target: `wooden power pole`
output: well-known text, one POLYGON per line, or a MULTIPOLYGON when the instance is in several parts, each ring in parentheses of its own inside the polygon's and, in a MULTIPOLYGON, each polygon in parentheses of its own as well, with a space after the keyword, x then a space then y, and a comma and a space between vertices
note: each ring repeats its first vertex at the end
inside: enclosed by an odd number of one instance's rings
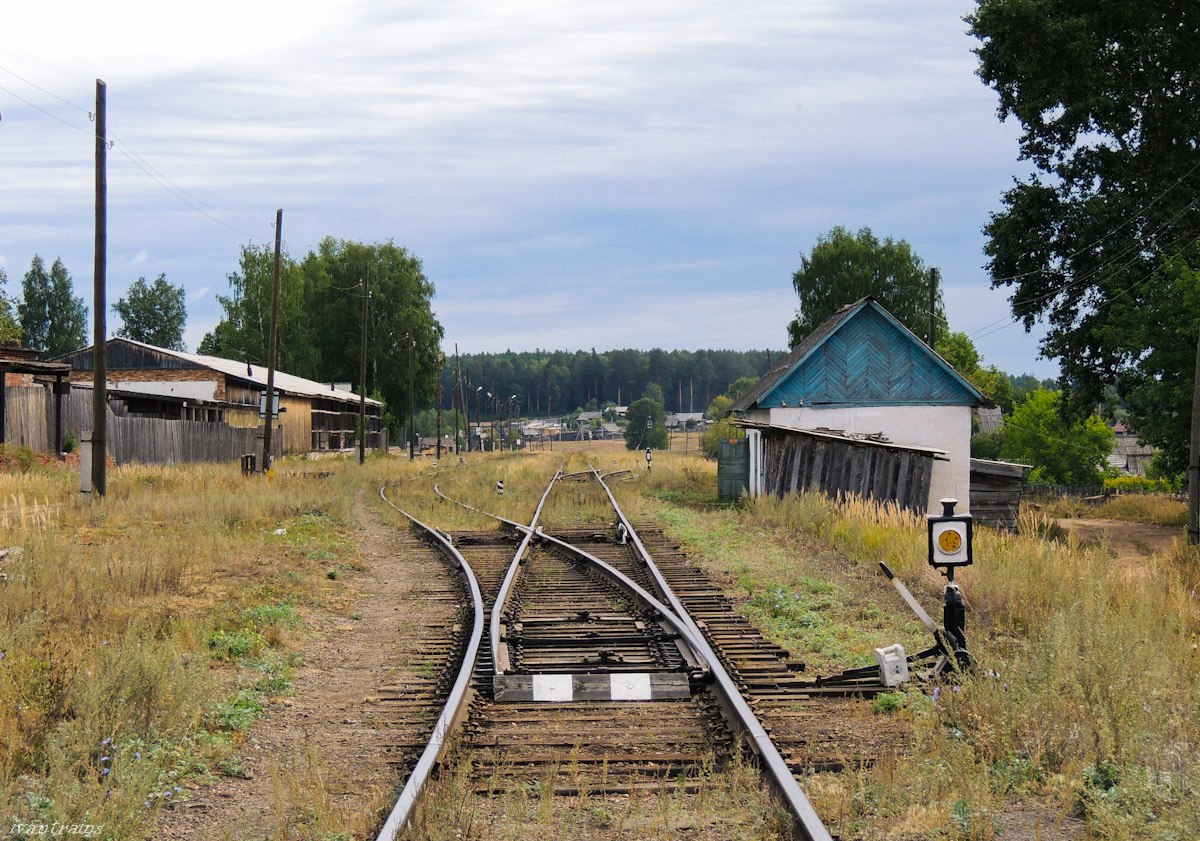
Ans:
POLYGON ((939 277, 939 272, 937 268, 931 268, 929 271, 929 304, 928 323, 927 344, 930 349, 934 349, 936 342, 936 302, 939 277))
POLYGON ((274 385, 277 360, 277 330, 281 268, 281 243, 282 209, 278 209, 275 226, 274 270, 273 275, 272 304, 269 324, 267 388, 265 406, 264 446, 262 464, 262 471, 265 475, 270 467, 272 451, 272 436, 274 420, 274 385))
POLYGON ((93 329, 93 421, 91 451, 91 483, 93 494, 104 496, 106 492, 106 458, 107 404, 106 381, 107 370, 106 347, 106 247, 107 240, 106 219, 107 212, 106 199, 107 186, 106 171, 107 144, 106 131, 106 83, 96 79, 95 143, 95 215, 93 329))
POLYGON ((413 350, 415 346, 415 338, 409 333, 408 338, 408 369, 409 391, 408 395, 409 401, 408 434, 408 449, 410 461, 415 458, 415 405, 413 365, 413 350))
POLYGON ((1200 339, 1198 339, 1194 378, 1191 421, 1189 463, 1187 472, 1188 488, 1188 543, 1194 546, 1200 544, 1200 339))
POLYGON ((441 418, 443 393, 442 380, 442 371, 444 367, 445 361, 444 357, 439 356, 439 362, 436 401, 436 431, 435 460, 440 462, 441 458, 442 445, 441 418))
POLYGON ((359 426, 359 465, 365 464, 365 443, 367 431, 366 422, 366 358, 369 291, 369 263, 364 268, 363 284, 362 321, 360 347, 360 379, 359 383, 360 393, 359 426))

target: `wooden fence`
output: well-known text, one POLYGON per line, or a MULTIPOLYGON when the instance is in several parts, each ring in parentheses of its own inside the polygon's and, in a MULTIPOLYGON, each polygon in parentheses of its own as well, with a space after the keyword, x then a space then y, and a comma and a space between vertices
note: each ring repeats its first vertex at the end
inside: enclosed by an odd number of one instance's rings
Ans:
POLYGON ((1055 498, 1063 496, 1074 497, 1091 497, 1105 495, 1106 491, 1103 485, 1061 485, 1037 483, 1027 484, 1025 493, 1027 497, 1040 499, 1055 498))
MULTIPOLYGON (((137 417, 115 412, 110 402, 107 412, 107 434, 106 451, 119 464, 133 463, 168 464, 209 461, 235 461, 248 452, 261 455, 262 445, 257 428, 234 428, 222 423, 137 417)), ((5 441, 22 444, 40 452, 52 452, 54 437, 54 397, 50 388, 36 386, 6 389, 5 441)), ((74 389, 62 398, 62 422, 64 439, 69 435, 77 442, 93 427, 92 391, 84 389, 74 389)), ((281 454, 282 433, 273 434, 273 451, 276 458, 281 454)))

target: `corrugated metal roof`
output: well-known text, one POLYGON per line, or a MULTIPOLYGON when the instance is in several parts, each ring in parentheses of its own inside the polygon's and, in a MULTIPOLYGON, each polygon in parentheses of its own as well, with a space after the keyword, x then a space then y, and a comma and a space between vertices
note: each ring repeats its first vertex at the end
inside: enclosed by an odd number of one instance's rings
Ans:
MULTIPOLYGON (((262 386, 265 391, 267 383, 267 367, 208 355, 190 353, 163 348, 125 338, 113 338, 108 342, 124 342, 159 353, 176 357, 230 376, 262 386)), ((348 402, 360 400, 360 396, 352 391, 331 388, 329 384, 322 383, 276 370, 274 384, 277 390, 290 394, 309 397, 318 397, 348 402)), ((365 402, 374 406, 382 406, 381 402, 368 397, 365 402)))
POLYGON ((769 423, 735 419, 731 422, 736 426, 749 429, 769 430, 800 434, 812 437, 883 448, 912 451, 930 455, 939 460, 948 460, 947 452, 941 449, 896 443, 891 441, 881 434, 867 435, 847 433, 843 431, 825 428, 805 428, 776 423, 769 423))

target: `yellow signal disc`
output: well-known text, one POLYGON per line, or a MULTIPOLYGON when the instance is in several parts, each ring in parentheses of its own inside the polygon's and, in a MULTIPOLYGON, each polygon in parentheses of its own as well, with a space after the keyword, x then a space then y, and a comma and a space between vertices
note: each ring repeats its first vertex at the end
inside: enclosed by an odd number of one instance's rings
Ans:
POLYGON ((963 542, 962 537, 957 530, 947 529, 940 533, 937 540, 939 549, 946 554, 953 554, 958 552, 962 547, 963 542))

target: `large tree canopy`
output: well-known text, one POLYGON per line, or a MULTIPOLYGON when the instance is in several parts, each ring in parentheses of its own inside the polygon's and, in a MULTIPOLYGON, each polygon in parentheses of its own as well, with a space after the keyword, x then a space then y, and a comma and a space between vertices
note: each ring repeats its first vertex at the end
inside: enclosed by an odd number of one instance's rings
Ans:
POLYGON ((147 283, 144 277, 140 277, 131 284, 125 295, 114 303, 112 308, 122 320, 122 325, 116 332, 117 336, 169 349, 184 350, 183 334, 186 323, 186 301, 183 287, 173 285, 166 281, 165 274, 161 274, 151 283, 147 283))
POLYGON ((326 237, 301 265, 309 286, 310 300, 307 312, 319 329, 314 330, 313 341, 325 375, 320 379, 335 378, 358 383, 362 313, 362 289, 364 274, 369 271, 368 348, 367 393, 380 393, 395 415, 404 416, 411 396, 419 407, 434 405, 436 386, 442 363, 440 346, 444 330, 432 313, 433 285, 424 274, 420 259, 391 242, 367 244, 326 237), (413 395, 409 391, 409 354, 411 343, 413 371, 413 395))
POLYGON ((643 397, 629 406, 626 417, 627 423, 624 433, 627 449, 667 449, 669 445, 669 435, 666 425, 665 413, 661 404, 648 397, 643 397))
MULTIPOLYGON (((274 266, 273 249, 269 246, 244 245, 241 251, 238 270, 228 275, 229 295, 216 295, 226 315, 201 342, 198 352, 261 364, 267 363, 274 266)), ((277 365, 281 371, 317 379, 320 373, 312 342, 313 321, 306 314, 307 282, 299 265, 284 253, 281 257, 279 316, 277 326, 277 365)))
MULTIPOLYGON (((895 317, 918 336, 927 337, 929 317, 929 271, 906 241, 887 238, 881 241, 866 226, 854 234, 839 225, 819 238, 808 257, 802 257, 801 266, 793 275, 793 284, 800 300, 796 317, 788 326, 791 345, 796 346, 814 329, 844 306, 867 296, 873 296, 895 317)), ((945 317, 939 289, 934 309, 939 322, 938 332, 944 331, 945 317)))
POLYGON ((1195 346, 1200 317, 1196 293, 1182 288, 1200 259, 1195 240, 1200 229, 1200 85, 1200 5, 1178 0, 1129 0, 1117 4, 1076 0, 982 0, 967 22, 981 42, 979 76, 999 94, 999 117, 1015 117, 1021 124, 1020 155, 1036 169, 1003 195, 1003 206, 985 228, 992 285, 1012 287, 1011 310, 1029 328, 1040 318, 1049 323, 1041 354, 1060 360, 1065 399, 1082 415, 1101 398, 1106 384, 1120 383, 1143 438, 1177 455, 1186 451, 1189 410, 1179 393, 1182 382, 1190 382, 1194 357, 1176 350, 1195 346))
MULTIPOLYGON (((281 260, 280 301, 277 335, 278 369, 316 380, 352 382, 360 389, 360 349, 364 275, 369 272, 369 300, 366 392, 383 396, 393 418, 406 418, 409 399, 409 342, 413 342, 413 390, 418 407, 433 405, 441 363, 440 346, 443 330, 431 311, 433 286, 425 277, 418 259, 394 243, 369 244, 326 238, 299 263, 286 257, 281 260)), ((274 265, 271 247, 243 247, 238 271, 229 274, 230 294, 218 297, 226 315, 200 344, 200 352, 266 364, 274 265)))
POLYGON ((56 357, 81 348, 87 343, 87 309, 82 299, 74 296, 72 278, 60 259, 56 259, 47 274, 41 257, 35 255, 22 281, 22 299, 18 308, 21 329, 27 346, 40 349, 45 357, 56 357))
POLYGON ((1030 481, 1074 485, 1092 485, 1100 483, 1107 456, 1112 451, 1115 433, 1096 415, 1073 421, 1065 420, 1059 406, 1060 392, 1040 389, 1033 392, 1025 402, 1015 408, 1004 428, 1002 455, 1008 461, 1035 465, 1030 481))

